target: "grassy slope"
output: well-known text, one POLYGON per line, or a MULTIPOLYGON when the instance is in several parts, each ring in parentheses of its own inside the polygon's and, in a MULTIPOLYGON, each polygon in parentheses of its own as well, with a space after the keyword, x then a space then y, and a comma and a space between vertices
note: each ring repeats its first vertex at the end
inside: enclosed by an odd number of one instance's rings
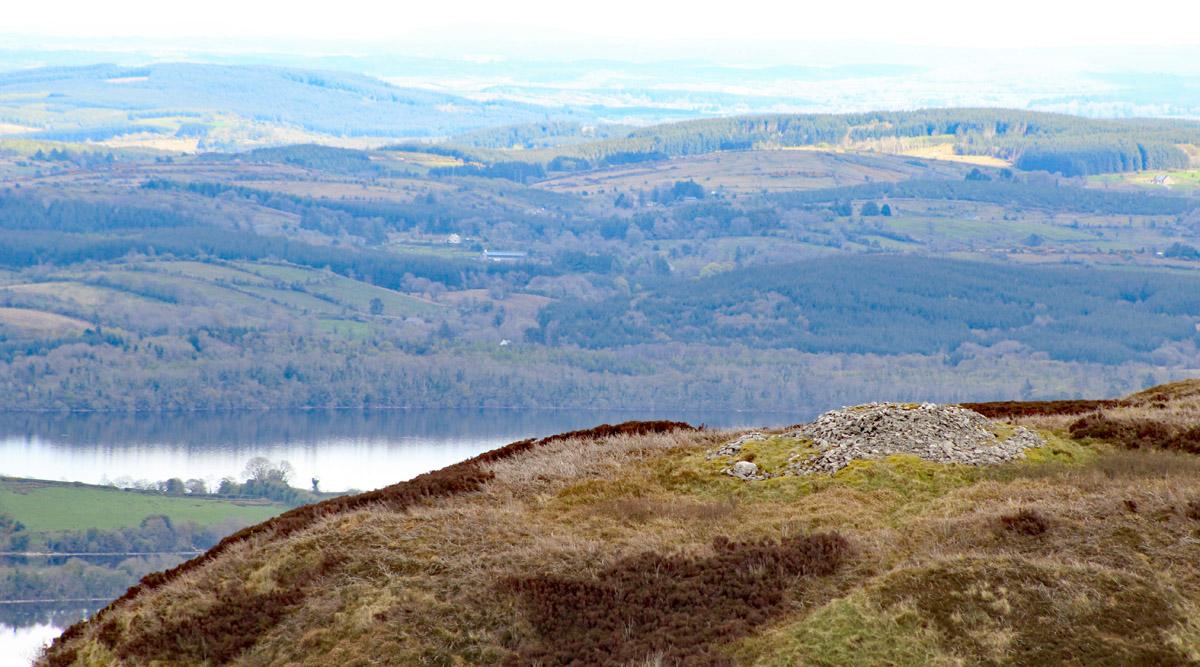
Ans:
MULTIPOLYGON (((1194 455, 1152 448, 1186 432, 1198 407, 1195 384, 1139 395, 1088 418, 1114 427, 1138 419, 1160 424, 1159 439, 1118 441, 1146 445, 1135 450, 1095 439, 1071 440, 1069 427, 1081 415, 1037 414, 1010 418, 1050 434, 1050 443, 1021 462, 992 468, 938 465, 903 456, 855 464, 834 478, 782 478, 743 484, 718 472, 728 462, 708 459, 706 452, 735 434, 711 431, 596 437, 592 434, 519 446, 369 495, 296 512, 230 539, 207 557, 163 578, 153 578, 92 621, 69 632, 43 664, 145 664, 156 659, 184 664, 305 665, 545 663, 669 664, 689 659, 698 664, 1187 664, 1200 658, 1200 464, 1194 455)), ((783 465, 786 449, 804 444, 777 439, 756 447, 761 466, 783 465)), ((1097 403, 1041 410, 1097 410, 1097 403)))
POLYGON ((182 311, 194 306, 219 304, 237 309, 248 316, 261 317, 273 312, 288 317, 311 313, 339 318, 369 317, 371 300, 378 298, 383 303, 385 316, 399 317, 437 312, 445 307, 391 290, 309 268, 264 262, 210 263, 165 260, 144 262, 134 267, 116 264, 106 270, 86 271, 65 271, 54 276, 53 282, 4 285, 0 276, 0 296, 10 290, 18 294, 50 297, 42 311, 29 304, 17 309, 0 309, 0 322, 33 330, 73 328, 80 330, 92 326, 88 322, 48 312, 56 307, 57 302, 85 308, 104 307, 174 309, 182 311), (183 305, 168 304, 128 291, 142 285, 152 285, 154 292, 182 297, 183 305), (87 284, 98 279, 127 289, 87 284))
POLYGON ((537 187, 560 192, 594 191, 598 188, 625 190, 669 188, 677 181, 693 180, 708 189, 720 188, 730 193, 806 190, 853 185, 871 182, 891 182, 920 178, 943 178, 960 181, 971 167, 938 160, 909 161, 894 156, 864 153, 844 154, 813 150, 753 150, 714 153, 676 158, 670 160, 596 169, 552 177, 538 183, 537 187))
POLYGON ((105 530, 127 526, 137 526, 147 516, 163 514, 179 521, 193 520, 202 525, 216 524, 234 516, 252 522, 263 521, 288 509, 285 505, 267 501, 170 496, 132 492, 97 486, 0 477, 0 511, 23 523, 29 531, 83 530, 94 528, 105 530))

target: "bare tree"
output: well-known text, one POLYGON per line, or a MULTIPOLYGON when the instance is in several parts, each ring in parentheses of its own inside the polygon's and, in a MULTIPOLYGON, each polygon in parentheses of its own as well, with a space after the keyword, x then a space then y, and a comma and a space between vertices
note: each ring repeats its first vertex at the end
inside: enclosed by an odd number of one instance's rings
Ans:
POLYGON ((272 462, 265 457, 259 456, 251 459, 247 464, 242 476, 247 480, 264 481, 277 481, 287 483, 294 474, 294 469, 290 462, 283 460, 272 462))

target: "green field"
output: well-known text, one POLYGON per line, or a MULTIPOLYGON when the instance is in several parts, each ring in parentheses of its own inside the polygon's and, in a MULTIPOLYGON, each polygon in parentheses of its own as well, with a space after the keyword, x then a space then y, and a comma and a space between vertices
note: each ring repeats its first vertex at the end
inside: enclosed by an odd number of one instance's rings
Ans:
POLYGON ((196 261, 161 261, 152 265, 157 269, 170 273, 177 273, 184 276, 204 281, 222 281, 265 285, 272 281, 248 270, 230 265, 196 261))
POLYGON ((244 261, 231 263, 241 271, 256 276, 260 276, 266 279, 282 281, 290 283, 299 282, 318 282, 325 278, 326 274, 315 270, 302 267, 286 265, 244 261))
POLYGON ((1095 175, 1088 178, 1088 182, 1106 185, 1132 186, 1157 189, 1167 189, 1184 193, 1191 193, 1200 188, 1200 170, 1190 169, 1175 171, 1145 171, 1095 175), (1153 178, 1157 176, 1168 176, 1168 183, 1155 183, 1153 178))
POLYGON ((4 477, 0 477, 0 513, 7 514, 25 525, 27 530, 34 532, 96 528, 104 530, 138 525, 147 516, 163 514, 176 521, 192 520, 202 525, 217 524, 229 518, 241 518, 251 523, 258 523, 286 511, 289 507, 279 503, 256 499, 234 500, 211 497, 171 496, 90 485, 4 477))

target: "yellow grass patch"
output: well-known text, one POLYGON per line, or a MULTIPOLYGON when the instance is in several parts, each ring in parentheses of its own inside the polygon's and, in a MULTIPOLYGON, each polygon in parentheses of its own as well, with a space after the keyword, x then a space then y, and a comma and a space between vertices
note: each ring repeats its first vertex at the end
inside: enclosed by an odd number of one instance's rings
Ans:
POLYGON ((960 155, 955 153, 953 144, 941 144, 905 150, 902 154, 927 159, 933 159, 972 164, 983 166, 1004 168, 1012 165, 1011 161, 984 155, 960 155))
POLYGON ((142 137, 135 135, 130 135, 126 137, 118 137, 97 143, 100 145, 116 148, 140 147, 173 152, 198 152, 199 138, 182 138, 172 137, 168 138, 158 137, 142 137))
POLYGON ((1189 166, 1194 167, 1200 165, 1200 146, 1189 144, 1178 144, 1177 146, 1187 154, 1189 158, 1189 166))
POLYGON ((867 164, 861 160, 843 158, 841 152, 824 147, 805 147, 783 148, 772 147, 747 151, 718 152, 648 163, 624 165, 562 175, 539 182, 537 187, 558 191, 576 192, 603 190, 645 190, 660 187, 669 188, 677 181, 693 180, 707 190, 723 189, 730 192, 787 191, 816 189, 873 182, 893 182, 911 178, 912 166, 895 159, 892 164, 883 162, 867 164))
POLYGON ((442 296, 442 301, 452 304, 457 304, 464 301, 476 300, 481 302, 490 301, 519 317, 532 317, 543 307, 553 301, 551 298, 539 295, 518 293, 508 294, 502 299, 492 299, 485 289, 471 289, 449 292, 442 296))
POLYGON ((92 326, 87 322, 79 319, 42 311, 20 308, 0 308, 0 322, 6 325, 13 326, 34 334, 57 334, 81 331, 92 326))
POLYGON ((401 161, 409 162, 424 166, 436 167, 447 166, 459 166, 466 163, 462 160, 456 157, 433 154, 403 151, 388 151, 387 155, 401 161))
POLYGON ((21 284, 4 287, 3 290, 9 290, 16 293, 42 295, 73 302, 83 306, 95 307, 108 302, 114 293, 107 289, 72 282, 58 281, 53 282, 21 284))
POLYGON ((384 185, 368 185, 360 183, 338 182, 321 182, 290 180, 246 180, 239 183, 245 187, 315 198, 404 202, 409 202, 416 196, 422 196, 431 190, 438 191, 449 188, 434 186, 426 182, 397 180, 384 185), (402 186, 412 183, 411 190, 402 186))
POLYGON ((38 128, 4 122, 0 122, 0 135, 9 135, 20 134, 37 131, 38 128))

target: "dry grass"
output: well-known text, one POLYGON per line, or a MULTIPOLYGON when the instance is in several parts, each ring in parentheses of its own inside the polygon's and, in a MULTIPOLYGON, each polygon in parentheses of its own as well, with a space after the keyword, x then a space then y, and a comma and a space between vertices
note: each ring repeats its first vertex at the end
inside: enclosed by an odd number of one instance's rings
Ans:
POLYGON ((409 203, 417 196, 432 191, 444 189, 426 181, 401 179, 390 179, 378 184, 366 184, 355 182, 323 181, 319 182, 307 181, 275 179, 271 180, 246 180, 240 183, 244 187, 319 199, 384 201, 400 203, 409 203))
POLYGON ((18 328, 30 334, 42 335, 81 332, 91 326, 88 322, 75 318, 48 312, 22 308, 6 308, 0 307, 0 323, 18 328))
POLYGON ((880 155, 846 156, 825 148, 804 150, 769 148, 771 149, 722 152, 674 158, 669 160, 603 168, 549 178, 538 183, 537 187, 560 192, 631 191, 671 186, 676 181, 693 180, 708 189, 723 189, 728 192, 797 191, 874 182, 894 182, 904 180, 933 169, 960 177, 966 171, 963 167, 949 163, 922 168, 907 164, 902 158, 880 155))
POLYGON ((109 289, 70 281, 54 281, 50 282, 10 285, 0 288, 0 291, 11 291, 16 293, 25 294, 43 295, 70 302, 87 307, 98 307, 108 304, 116 297, 130 298, 109 289))
POLYGON ((115 148, 129 148, 138 147, 154 149, 172 153, 194 153, 199 152, 199 138, 165 138, 158 135, 140 134, 117 137, 96 143, 98 145, 115 148))
MULTIPOLYGON (((58 645, 44 664, 149 664, 154 658, 184 664, 293 665, 614 664, 1188 664, 1200 656, 1200 457, 1156 448, 1132 450, 1097 441, 1087 446, 1058 436, 1026 461, 990 468, 934 464, 903 456, 855 464, 833 478, 784 477, 746 484, 718 472, 727 463, 706 454, 737 433, 707 431, 645 432, 612 428, 515 446, 407 486, 291 516, 227 543, 219 553, 135 593, 58 645)), ((1195 392, 1179 387, 1172 393, 1104 409, 1105 415, 1143 419, 1157 416, 1185 426, 1195 392)), ((1051 423, 1052 413, 1011 416, 1013 423, 1051 423)), ((1053 421, 1056 432, 1068 434, 1070 425, 1053 421)))
POLYGON ((956 154, 952 144, 941 144, 939 145, 916 148, 903 151, 901 154, 928 159, 944 160, 984 166, 1003 168, 1011 166, 1013 162, 990 156, 982 155, 964 155, 956 154))
POLYGON ((26 126, 5 122, 0 122, 0 135, 15 135, 39 131, 40 128, 26 126))

